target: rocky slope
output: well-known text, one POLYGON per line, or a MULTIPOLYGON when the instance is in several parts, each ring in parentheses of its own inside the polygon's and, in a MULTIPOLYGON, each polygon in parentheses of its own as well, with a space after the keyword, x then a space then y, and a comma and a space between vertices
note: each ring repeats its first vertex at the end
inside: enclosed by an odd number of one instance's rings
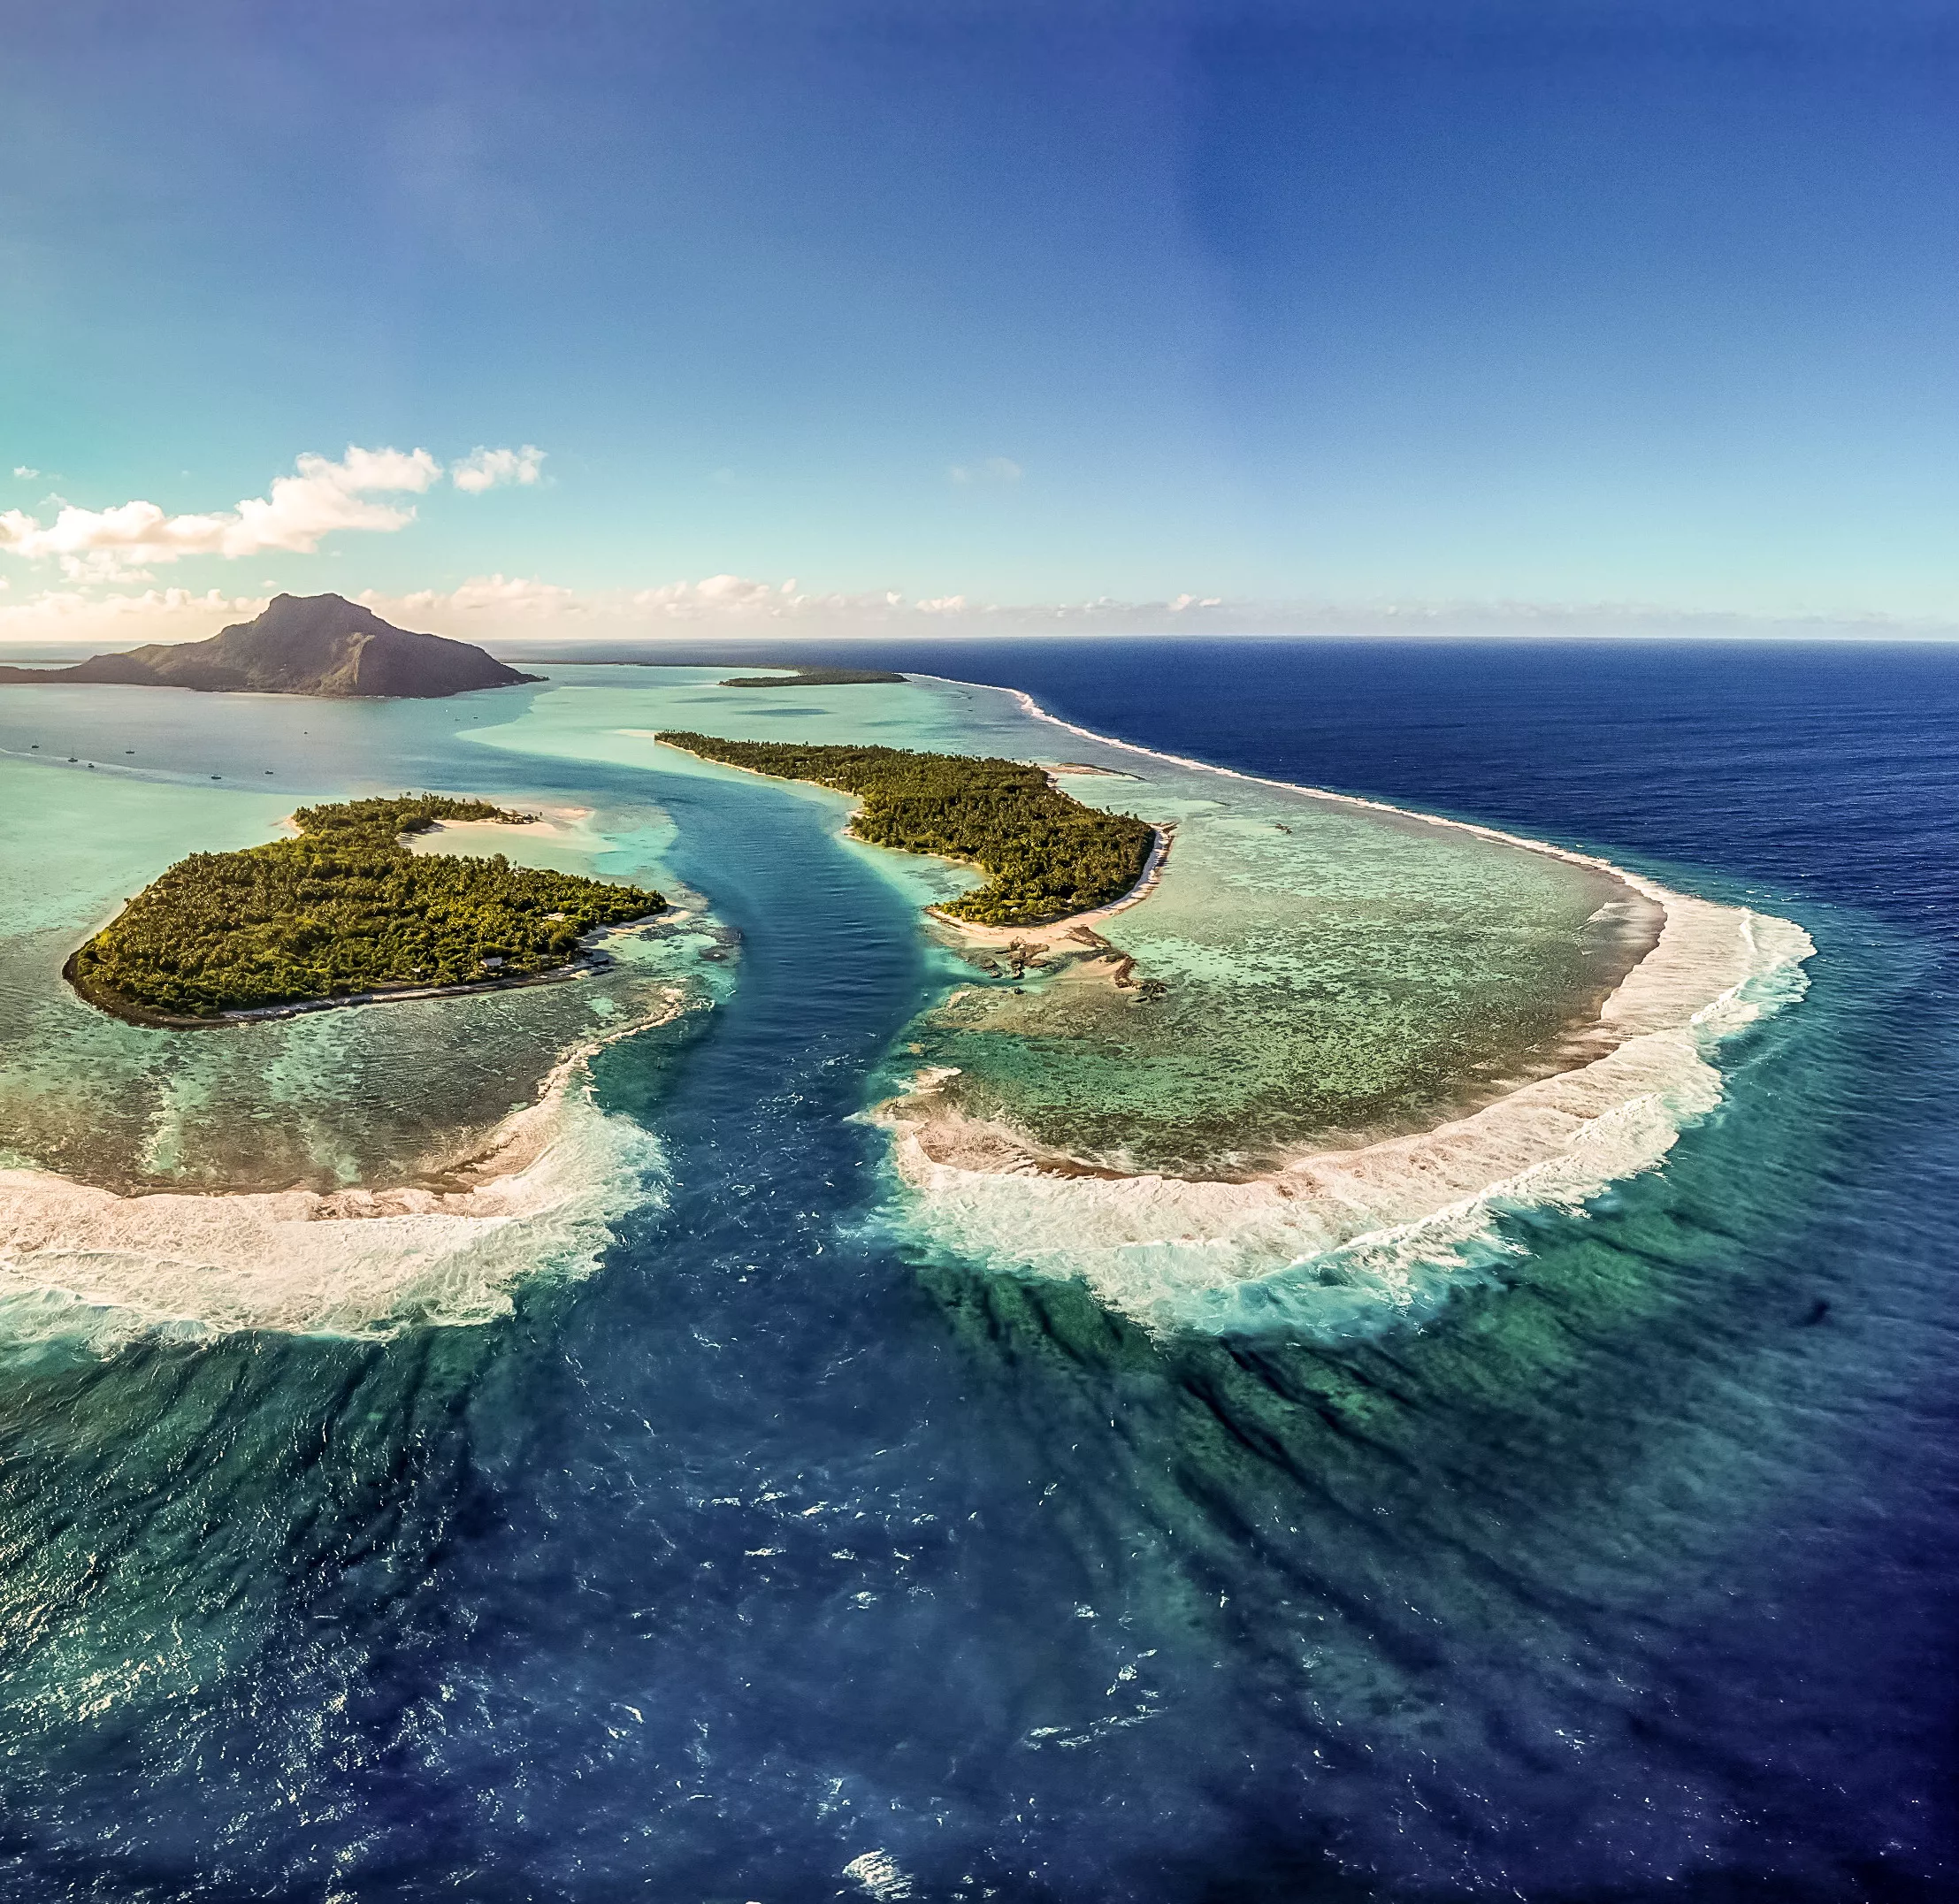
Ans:
POLYGON ((201 642, 150 646, 94 657, 71 668, 51 669, 0 668, 0 684, 29 684, 65 682, 180 687, 205 692, 262 692, 335 697, 436 698, 474 690, 527 683, 540 678, 507 667, 471 644, 396 628, 370 610, 333 593, 302 598, 281 594, 254 621, 234 624, 201 642))

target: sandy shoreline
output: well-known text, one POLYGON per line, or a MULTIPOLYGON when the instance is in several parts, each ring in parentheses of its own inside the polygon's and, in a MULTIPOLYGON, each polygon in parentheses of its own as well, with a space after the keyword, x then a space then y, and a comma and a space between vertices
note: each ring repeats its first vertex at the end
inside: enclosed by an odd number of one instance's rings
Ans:
POLYGON ((428 851, 425 845, 418 848, 416 843, 442 833, 482 833, 486 835, 558 837, 572 835, 596 810, 591 807, 562 807, 536 808, 536 817, 521 822, 494 820, 436 820, 414 833, 404 836, 403 843, 412 851, 428 851))
POLYGON ((1083 929, 1091 929, 1095 922, 1143 903, 1159 884, 1177 830, 1175 822, 1152 827, 1153 845, 1136 883, 1118 899, 1098 907, 1069 914, 1039 926, 994 926, 960 919, 934 906, 924 908, 924 915, 953 938, 960 948, 1006 949, 1017 945, 1041 950, 1052 949, 1083 929))

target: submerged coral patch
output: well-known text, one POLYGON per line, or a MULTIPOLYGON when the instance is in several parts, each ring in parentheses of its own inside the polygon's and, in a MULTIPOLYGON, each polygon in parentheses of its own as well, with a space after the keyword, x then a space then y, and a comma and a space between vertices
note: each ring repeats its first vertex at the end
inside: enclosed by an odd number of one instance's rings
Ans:
POLYGON ((1471 826, 1169 759, 1073 730, 1142 777, 1123 797, 1181 827, 1179 850, 1154 898, 1107 925, 1108 940, 1161 988, 1154 998, 1088 982, 1077 959, 1019 950, 1014 967, 958 987, 910 1031, 915 1077, 882 1114, 894 1129, 898 1222, 917 1246, 999 1269, 1084 1280, 1104 1301, 1159 1327, 1278 1327, 1336 1335, 1420 1312, 1494 1243, 1498 1216, 1519 1205, 1574 1206, 1664 1158, 1685 1126, 1720 1101, 1720 1042, 1799 993, 1810 939, 1790 922, 1678 893, 1585 854, 1471 826))

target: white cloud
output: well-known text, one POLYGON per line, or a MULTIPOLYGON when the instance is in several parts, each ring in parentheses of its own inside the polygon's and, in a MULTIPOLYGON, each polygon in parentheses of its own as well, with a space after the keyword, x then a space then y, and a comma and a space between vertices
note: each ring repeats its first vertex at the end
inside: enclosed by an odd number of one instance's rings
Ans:
POLYGON ((224 625, 256 616, 266 606, 267 597, 228 597, 215 590, 202 593, 170 588, 102 595, 71 590, 49 590, 19 604, 0 607, 0 642, 73 642, 119 647, 155 640, 202 639, 224 625))
POLYGON ((693 583, 679 582, 637 591, 630 598, 634 607, 653 609, 674 617, 758 609, 777 613, 784 600, 799 600, 771 584, 723 573, 693 583))
MULTIPOLYGON (((312 554, 325 537, 345 530, 394 533, 415 520, 415 508, 376 498, 425 493, 443 475, 443 465, 427 450, 368 449, 351 445, 338 462, 311 453, 297 457, 295 474, 274 478, 267 496, 241 500, 230 511, 173 515, 141 499, 96 511, 63 503, 51 524, 17 508, 0 513, 0 549, 28 560, 55 559, 71 581, 141 577, 149 567, 193 556, 245 557, 266 552, 312 554)), ((535 484, 543 453, 532 445, 518 450, 478 448, 453 466, 453 479, 466 491, 481 491, 502 482, 535 484)))
POLYGON ((953 464, 948 468, 948 479, 957 486, 987 482, 1006 484, 1016 482, 1025 474, 1022 467, 1010 458, 995 455, 973 465, 953 464))
POLYGON ((539 481, 544 452, 531 444, 519 449, 477 447, 450 466, 450 477, 455 487, 470 493, 479 493, 503 484, 534 485, 539 481))
MULTIPOLYGON (((894 590, 820 593, 727 573, 646 588, 584 591, 542 579, 495 574, 471 578, 452 589, 391 595, 368 590, 356 598, 397 624, 481 642, 503 654, 538 653, 533 644, 558 634, 586 644, 670 635, 781 639, 790 636, 920 638, 957 631, 1131 636, 1211 631, 1221 635, 1667 636, 1955 639, 1959 623, 1860 615, 1759 616, 1626 603, 1376 601, 1365 603, 1236 600, 1189 593, 1147 600, 1107 596, 1068 601, 989 603, 957 594, 914 598, 894 590)), ((263 609, 264 599, 172 588, 103 593, 70 586, 0 604, 0 645, 62 643, 76 649, 126 647, 145 641, 199 639, 263 609)))
POLYGON ((388 596, 370 589, 354 598, 388 619, 399 620, 402 615, 485 614, 527 617, 582 612, 585 603, 576 590, 535 578, 509 577, 500 573, 471 578, 450 591, 419 590, 404 595, 388 596))
POLYGON ((1129 601, 1109 597, 1065 603, 995 605, 976 601, 962 593, 911 598, 897 590, 822 593, 801 592, 794 579, 777 585, 728 573, 693 581, 680 581, 612 596, 581 597, 589 613, 608 622, 608 631, 630 634, 635 623, 644 631, 647 620, 713 623, 732 632, 797 624, 812 632, 924 632, 958 618, 983 621, 1004 632, 1062 623, 1098 631, 1137 631, 1186 625, 1194 618, 1218 623, 1221 615, 1256 617, 1260 606, 1187 593, 1166 601, 1129 601))
POLYGON ((12 471, 13 477, 18 479, 31 479, 38 478, 42 473, 41 470, 24 464, 14 466, 12 471))
POLYGON ((153 502, 138 500, 98 511, 65 505, 50 525, 18 509, 0 512, 0 547, 27 559, 56 558, 71 579, 99 579, 192 555, 246 556, 267 551, 312 553, 325 536, 341 530, 397 531, 413 519, 414 510, 370 500, 377 494, 424 493, 440 473, 440 466, 427 451, 369 450, 351 446, 339 463, 311 454, 298 457, 295 475, 276 478, 266 497, 242 499, 231 511, 171 516, 153 502))

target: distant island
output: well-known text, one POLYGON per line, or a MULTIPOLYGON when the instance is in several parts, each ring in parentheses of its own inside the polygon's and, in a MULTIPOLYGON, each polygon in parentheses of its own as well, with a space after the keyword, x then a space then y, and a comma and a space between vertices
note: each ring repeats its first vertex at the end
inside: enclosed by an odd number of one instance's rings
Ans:
POLYGON ((301 837, 234 852, 195 854, 172 865, 68 960, 64 975, 88 1002, 139 1023, 195 1024, 285 1006, 529 982, 578 963, 587 933, 649 916, 666 904, 658 891, 511 864, 504 858, 413 854, 402 838, 448 821, 525 823, 531 817, 477 800, 408 794, 302 808, 292 816, 301 837))
POLYGON ((723 679, 716 684, 727 688, 823 687, 857 684, 903 684, 908 678, 901 673, 828 667, 795 665, 785 671, 766 676, 744 676, 723 679))
POLYGON ((655 738, 698 756, 773 776, 813 782, 859 797, 862 804, 851 826, 855 836, 873 845, 975 862, 990 876, 987 885, 936 909, 950 917, 988 926, 1036 927, 1115 903, 1143 880, 1158 838, 1155 829, 1138 818, 1087 807, 1058 790, 1041 768, 1012 761, 863 746, 737 741, 686 731, 661 731, 655 738))
POLYGON ((228 626, 204 641, 153 645, 98 655, 72 667, 38 669, 0 665, 0 684, 83 683, 182 688, 203 692, 258 692, 340 698, 439 698, 476 690, 530 683, 542 678, 507 667, 474 645, 394 627, 365 608, 332 593, 301 598, 281 593, 254 620, 228 626))

